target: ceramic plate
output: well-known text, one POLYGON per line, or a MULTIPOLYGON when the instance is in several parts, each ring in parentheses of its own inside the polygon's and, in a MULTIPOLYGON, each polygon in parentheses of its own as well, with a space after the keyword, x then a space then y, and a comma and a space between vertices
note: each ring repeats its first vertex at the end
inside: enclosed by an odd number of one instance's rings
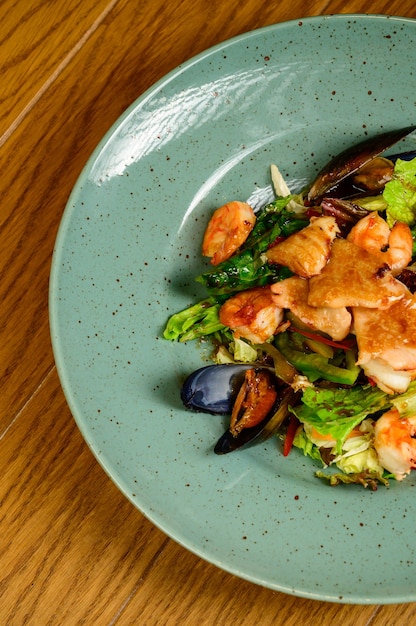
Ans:
MULTIPOLYGON (((205 266, 200 253, 201 236, 211 211, 228 200, 255 198, 260 202, 270 195, 269 165, 277 163, 293 189, 312 177, 330 156, 370 134, 415 123, 416 65, 416 20, 381 16, 347 15, 313 18, 271 26, 238 37, 213 48, 182 65, 137 100, 106 135, 87 164, 69 200, 58 235, 52 269, 50 299, 51 331, 58 370, 70 408, 86 441, 112 480, 132 503, 170 537, 208 561, 240 577, 275 590, 321 600, 351 603, 376 603, 416 601, 416 553, 413 524, 416 516, 415 477, 372 492, 356 486, 332 488, 315 478, 315 465, 296 451, 284 459, 276 440, 222 457, 213 454, 213 445, 224 429, 223 418, 187 412, 182 408, 178 390, 185 376, 205 362, 208 350, 204 345, 172 343, 160 338, 168 316, 204 296, 193 279, 205 266)), ((415 149, 415 136, 402 143, 405 149, 415 149)))

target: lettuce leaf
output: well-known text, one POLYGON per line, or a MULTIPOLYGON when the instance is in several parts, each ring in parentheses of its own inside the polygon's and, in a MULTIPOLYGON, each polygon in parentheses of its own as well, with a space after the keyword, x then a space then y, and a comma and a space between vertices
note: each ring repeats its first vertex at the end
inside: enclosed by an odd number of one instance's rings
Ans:
POLYGON ((416 414, 416 379, 410 383, 410 384, 406 392, 402 394, 398 395, 391 399, 392 404, 399 412, 401 418, 406 419, 416 414))
POLYGON ((308 387, 303 392, 301 404, 295 406, 291 409, 301 422, 313 428, 323 437, 329 436, 336 441, 336 450, 339 455, 342 451, 342 445, 350 432, 368 416, 379 411, 387 411, 391 406, 391 397, 377 387, 367 385, 362 387, 344 388, 326 388, 308 387))
POLYGON ((392 180, 386 184, 383 193, 383 197, 387 204, 386 215, 389 226, 392 226, 395 221, 402 221, 412 226, 416 221, 416 158, 408 161, 397 159, 394 169, 392 180))
POLYGON ((387 487, 389 487, 388 476, 382 476, 376 472, 366 471, 352 474, 338 473, 328 473, 319 471, 315 473, 318 478, 327 480, 331 486, 336 486, 340 484, 357 484, 361 485, 365 488, 369 487, 373 491, 377 490, 378 483, 380 483, 387 487))
POLYGON ((246 341, 241 339, 234 338, 230 345, 236 362, 251 363, 256 362, 258 357, 257 350, 246 341))
POLYGON ((169 319, 163 333, 164 338, 170 340, 183 342, 196 339, 216 332, 227 328, 219 321, 219 312, 220 304, 211 297, 199 302, 184 310, 174 314, 169 319))
POLYGON ((379 463, 378 456, 372 444, 372 435, 373 427, 370 420, 364 420, 362 426, 363 430, 362 435, 352 437, 346 440, 343 446, 342 454, 337 457, 333 455, 333 450, 329 450, 325 457, 321 456, 323 449, 319 449, 317 445, 311 441, 303 429, 299 429, 292 444, 303 451, 304 455, 322 463, 327 469, 326 473, 320 470, 315 472, 317 477, 328 481, 330 485, 335 486, 341 484, 358 484, 376 491, 378 482, 388 487, 388 481, 383 468, 379 463), (334 469, 327 467, 333 465, 334 469), (335 467, 340 471, 334 471, 335 467))
POLYGON ((325 465, 321 455, 319 449, 307 436, 304 430, 301 427, 297 432, 293 441, 293 445, 297 448, 303 451, 304 456, 307 456, 315 460, 320 462, 325 465))
POLYGON ((385 470, 380 463, 377 453, 373 445, 373 428, 370 420, 365 420, 360 427, 364 430, 361 435, 353 436, 347 439, 344 444, 342 454, 335 458, 334 462, 339 469, 348 474, 359 474, 363 472, 369 472, 383 476, 385 470), (369 427, 365 428, 368 422, 369 427))

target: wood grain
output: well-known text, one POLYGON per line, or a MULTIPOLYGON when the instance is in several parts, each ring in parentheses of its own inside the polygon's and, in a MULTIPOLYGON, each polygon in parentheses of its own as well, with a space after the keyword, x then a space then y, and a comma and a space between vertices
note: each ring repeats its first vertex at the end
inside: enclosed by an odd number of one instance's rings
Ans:
POLYGON ((58 381, 49 338, 48 311, 49 271, 55 238, 67 198, 90 153, 106 131, 128 105, 163 75, 202 50, 236 35, 271 23, 325 13, 379 13, 416 17, 412 0, 380 0, 270 1, 180 0, 176 2, 116 0, 4 0, 0 7, 0 67, 3 75, 0 90, 0 217, 1 249, 0 282, 1 314, 0 373, 2 384, 0 423, 0 524, 0 625, 139 624, 219 624, 263 625, 331 624, 385 626, 416 623, 416 604, 372 606, 337 605, 293 597, 263 589, 219 570, 174 543, 143 517, 111 483, 89 451, 71 416, 58 381))
POLYGON ((2 78, 0 96, 1 110, 0 143, 4 132, 10 127, 14 128, 24 112, 38 99, 63 66, 69 63, 72 57, 83 44, 85 39, 104 18, 116 1, 98 0, 85 3, 78 0, 69 0, 65 2, 40 2, 36 0, 27 0, 23 2, 3 2, 0 7, 0 39, 2 50, 0 61, 0 70, 2 78), (14 79, 18 74, 19 82, 14 79))

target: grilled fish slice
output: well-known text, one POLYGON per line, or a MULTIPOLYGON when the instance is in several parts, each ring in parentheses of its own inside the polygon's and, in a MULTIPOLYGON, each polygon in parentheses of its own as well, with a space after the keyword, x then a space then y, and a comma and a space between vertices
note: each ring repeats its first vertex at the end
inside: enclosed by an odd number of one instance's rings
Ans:
POLYGON ((331 245, 339 229, 333 216, 324 216, 324 217, 312 218, 310 224, 301 230, 293 234, 283 241, 277 244, 268 250, 266 254, 269 262, 279 264, 287 267, 294 273, 301 277, 306 278, 318 274, 327 262, 330 254, 331 245))
POLYGON ((330 258, 320 274, 311 278, 309 282, 309 289, 308 304, 312 306, 345 307, 361 307, 385 309, 410 293, 404 284, 394 278, 388 265, 375 255, 344 239, 336 239, 332 245, 330 258))
POLYGON ((373 359, 381 359, 390 365, 395 370, 416 370, 416 296, 413 295, 402 299, 386 310, 370 309, 359 307, 353 309, 354 330, 356 335, 359 351, 357 364, 362 365, 373 359))
POLYGON ((336 341, 342 340, 348 335, 351 325, 351 315, 345 307, 334 308, 326 307, 313 307, 308 304, 309 282, 307 279, 303 279, 297 276, 294 276, 274 284, 271 288, 273 301, 279 307, 288 309, 304 323, 312 328, 327 334, 336 341))

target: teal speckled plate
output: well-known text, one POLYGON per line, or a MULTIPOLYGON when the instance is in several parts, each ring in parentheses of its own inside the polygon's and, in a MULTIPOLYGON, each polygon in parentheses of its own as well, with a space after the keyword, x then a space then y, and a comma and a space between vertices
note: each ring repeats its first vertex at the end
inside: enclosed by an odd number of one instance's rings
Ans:
MULTIPOLYGON (((230 40, 188 61, 155 85, 127 110, 99 145, 86 166, 68 202, 57 239, 50 285, 51 332, 58 371, 71 410, 84 438, 107 473, 129 500, 170 537, 206 560, 238 576, 276 590, 310 598, 347 603, 383 603, 416 601, 416 557, 414 535, 416 500, 415 477, 372 492, 356 486, 331 488, 314 477, 315 465, 296 451, 284 459, 275 440, 219 458, 211 448, 225 427, 222 418, 185 412, 178 395, 182 379, 206 359, 204 345, 169 343, 160 337, 167 317, 202 296, 193 278, 204 267, 200 252, 201 237, 211 209, 231 199, 267 198, 270 192, 269 164, 278 164, 292 187, 313 176, 329 157, 367 134, 416 123, 416 20, 381 16, 345 15, 312 18, 270 26, 230 40)), ((415 135, 403 141, 403 148, 415 149, 415 135)))

